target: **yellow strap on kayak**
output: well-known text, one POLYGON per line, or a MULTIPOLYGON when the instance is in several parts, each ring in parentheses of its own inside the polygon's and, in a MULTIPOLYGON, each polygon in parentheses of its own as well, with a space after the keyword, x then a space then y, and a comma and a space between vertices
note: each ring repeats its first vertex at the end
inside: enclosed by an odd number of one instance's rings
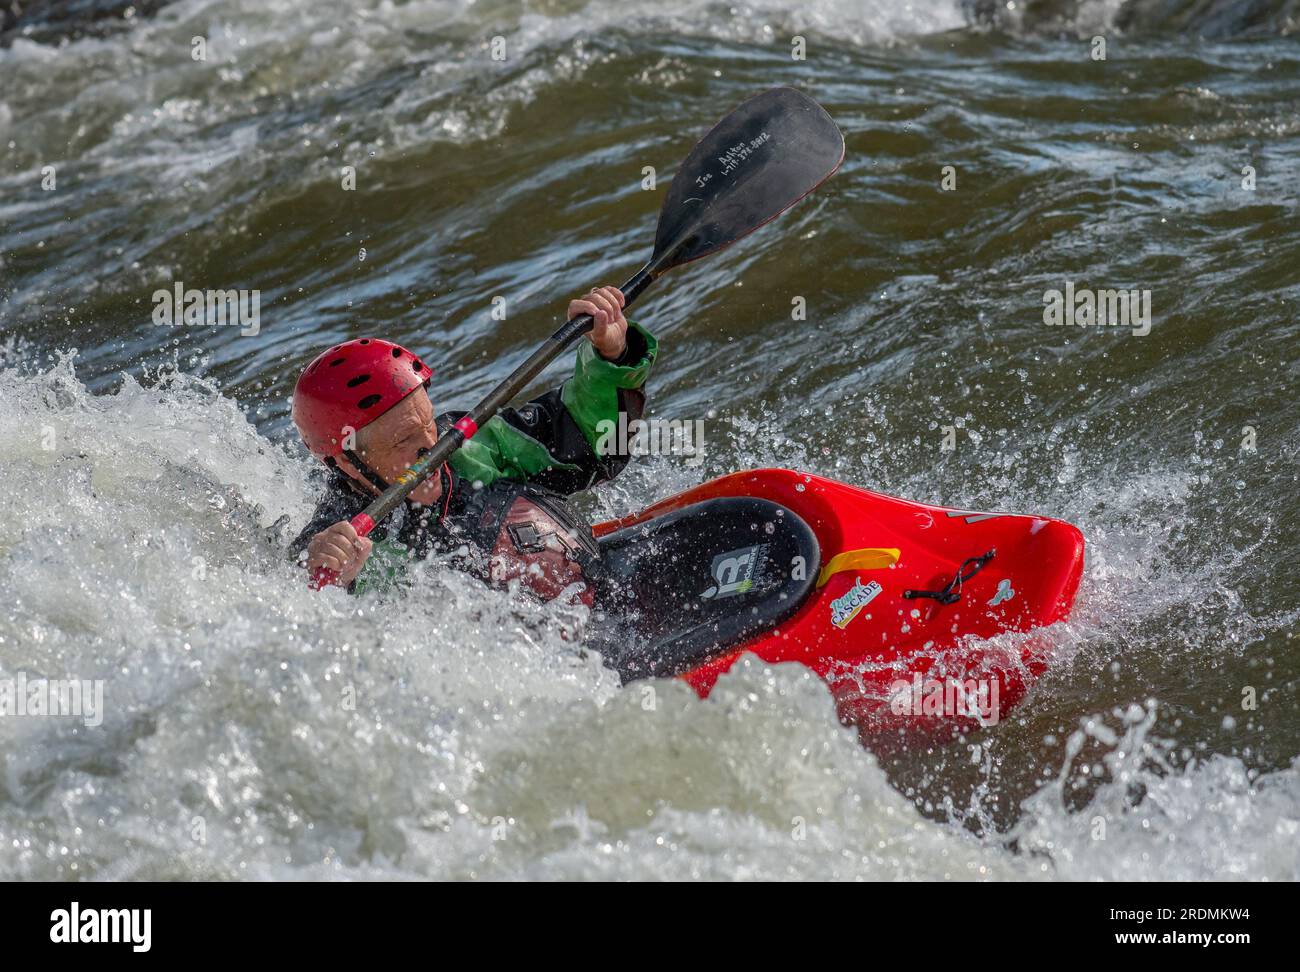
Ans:
POLYGON ((835 573, 848 570, 864 570, 885 568, 897 563, 900 557, 900 550, 896 548, 862 548, 836 554, 820 571, 816 587, 824 586, 835 573))

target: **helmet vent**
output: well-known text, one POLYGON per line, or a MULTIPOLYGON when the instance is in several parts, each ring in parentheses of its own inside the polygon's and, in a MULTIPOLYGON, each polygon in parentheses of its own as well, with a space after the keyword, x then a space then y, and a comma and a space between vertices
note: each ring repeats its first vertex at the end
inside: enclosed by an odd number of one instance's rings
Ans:
POLYGON ((400 358, 402 352, 400 348, 394 347, 391 353, 394 358, 400 358))
POLYGON ((376 404, 382 399, 382 395, 378 394, 373 394, 361 399, 358 403, 358 407, 363 410, 368 409, 376 404))
POLYGON ((347 387, 354 388, 359 386, 370 380, 371 376, 369 373, 365 373, 350 379, 347 383, 347 387))
POLYGON ((418 358, 413 361, 413 370, 418 373, 423 370, 424 367, 421 361, 418 358))
POLYGON ((345 357, 339 357, 330 362, 328 366, 333 367, 340 365, 347 359, 345 357))

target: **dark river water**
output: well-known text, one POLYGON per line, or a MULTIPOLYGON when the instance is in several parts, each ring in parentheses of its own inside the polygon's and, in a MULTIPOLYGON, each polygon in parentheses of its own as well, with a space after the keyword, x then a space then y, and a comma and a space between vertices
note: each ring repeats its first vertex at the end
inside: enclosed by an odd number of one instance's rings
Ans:
POLYGON ((1297 4, 1204 4, 871 2, 622 4, 333 0, 182 0, 174 3, 34 5, 0 35, 0 511, 0 673, 105 680, 103 725, 7 715, 0 727, 0 878, 647 877, 1295 879, 1300 877, 1300 516, 1300 51, 1297 4), (582 502, 594 517, 627 513, 707 477, 755 465, 789 465, 928 503, 1057 515, 1084 531, 1089 555, 1074 617, 1056 632, 1053 665, 1012 719, 951 746, 871 754, 838 721, 826 690, 799 668, 744 664, 703 703, 679 682, 658 682, 654 709, 561 635, 565 610, 514 602, 466 577, 430 569, 418 596, 356 599, 310 593, 279 550, 308 517, 321 485, 287 418, 299 369, 329 343, 370 334, 405 343, 435 365, 434 404, 466 408, 555 327, 570 296, 624 279, 648 257, 663 187, 693 144, 736 102, 777 83, 798 86, 823 104, 847 137, 841 172, 786 216, 722 254, 665 277, 633 314, 663 341, 648 393, 653 416, 706 421, 704 464, 647 456, 582 502), (151 294, 176 286, 260 290, 259 328, 158 326, 151 294), (1047 326, 1043 295, 1064 288, 1149 291, 1149 327, 1047 326))

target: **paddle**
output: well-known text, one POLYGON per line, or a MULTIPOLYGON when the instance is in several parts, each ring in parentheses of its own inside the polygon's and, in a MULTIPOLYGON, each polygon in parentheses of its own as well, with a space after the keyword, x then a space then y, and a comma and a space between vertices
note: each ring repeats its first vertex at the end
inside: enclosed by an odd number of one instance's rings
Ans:
MULTIPOLYGON (((672 268, 714 253, 772 220, 817 187, 837 169, 844 156, 844 137, 822 107, 797 90, 780 86, 750 98, 721 120, 694 148, 675 175, 661 209, 652 256, 621 288, 627 309, 654 280, 672 268)), ((365 536, 431 474, 543 370, 595 324, 592 317, 585 314, 567 321, 538 349, 365 509, 350 520, 358 535, 365 536)), ((318 589, 337 580, 337 573, 322 567, 313 575, 312 586, 318 589)))

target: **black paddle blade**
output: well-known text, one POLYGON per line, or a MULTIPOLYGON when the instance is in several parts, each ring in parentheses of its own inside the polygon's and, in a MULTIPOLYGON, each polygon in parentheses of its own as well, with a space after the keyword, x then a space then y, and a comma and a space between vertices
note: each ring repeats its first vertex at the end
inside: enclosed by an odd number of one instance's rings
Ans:
POLYGON ((720 121, 696 146, 674 176, 660 214, 652 263, 660 272, 709 254, 736 241, 782 213, 828 178, 843 161, 845 146, 841 132, 823 108, 801 92, 789 87, 776 87, 748 99, 720 121))

